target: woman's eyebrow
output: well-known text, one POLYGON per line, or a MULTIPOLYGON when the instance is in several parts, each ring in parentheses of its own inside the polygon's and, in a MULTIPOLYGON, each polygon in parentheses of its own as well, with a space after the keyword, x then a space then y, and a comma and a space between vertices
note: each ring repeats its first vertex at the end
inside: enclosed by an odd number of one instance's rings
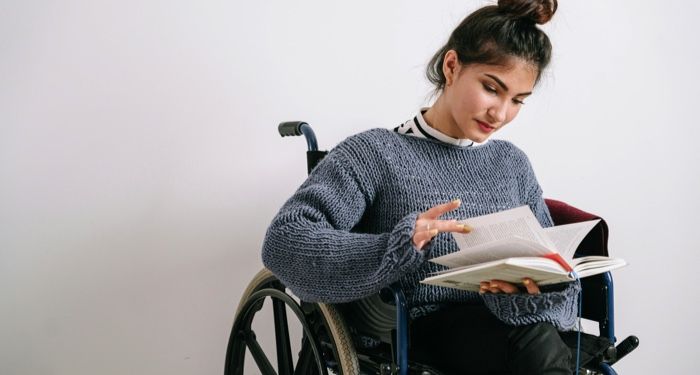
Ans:
MULTIPOLYGON (((504 91, 508 92, 509 90, 506 84, 496 76, 491 74, 485 73, 486 76, 494 80, 504 91)), ((523 92, 525 93, 520 93, 515 96, 518 96, 529 95, 533 92, 523 92)))

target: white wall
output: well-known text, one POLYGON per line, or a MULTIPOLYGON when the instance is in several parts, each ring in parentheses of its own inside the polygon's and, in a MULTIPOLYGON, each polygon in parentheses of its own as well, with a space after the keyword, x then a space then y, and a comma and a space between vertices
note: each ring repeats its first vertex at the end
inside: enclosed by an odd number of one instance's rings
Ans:
MULTIPOLYGON (((0 374, 220 374, 233 312, 244 286, 260 266, 259 248, 267 223, 305 176, 303 140, 278 138, 275 125, 282 120, 302 119, 312 123, 324 149, 367 127, 394 127, 425 103, 429 90, 422 67, 460 19, 482 1, 358 1, 342 3, 323 1, 69 1, 0 1, 0 374)), ((556 48, 552 68, 520 117, 498 136, 515 142, 529 154, 547 196, 559 198, 604 216, 612 228, 610 243, 613 254, 627 259, 631 266, 616 272, 618 335, 639 334, 641 348, 617 366, 621 374, 693 374, 697 322, 698 248, 696 212, 700 211, 697 139, 700 135, 694 114, 700 81, 695 65, 700 53, 696 37, 700 7, 695 1, 562 1, 554 21, 546 26, 556 48)))

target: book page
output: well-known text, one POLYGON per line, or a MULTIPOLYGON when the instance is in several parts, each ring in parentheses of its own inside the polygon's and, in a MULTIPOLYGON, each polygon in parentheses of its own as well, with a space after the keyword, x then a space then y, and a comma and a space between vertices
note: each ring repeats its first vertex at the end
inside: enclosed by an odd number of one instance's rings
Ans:
POLYGON ((461 250, 478 246, 491 242, 508 238, 516 237, 538 243, 553 250, 555 249, 554 245, 548 237, 544 233, 540 224, 528 206, 522 206, 516 208, 478 217, 467 219, 459 222, 471 227, 472 231, 466 234, 460 233, 453 233, 453 236, 461 250))
POLYGON ((459 267, 492 261, 500 259, 516 257, 529 257, 545 255, 553 252, 550 249, 538 243, 517 237, 511 237, 481 244, 477 246, 465 248, 456 252, 432 259, 429 261, 451 268, 459 267))
POLYGON ((583 239, 600 220, 598 219, 588 221, 545 228, 542 230, 553 244, 555 249, 566 261, 570 263, 578 246, 583 239))
POLYGON ((627 264, 623 259, 600 256, 586 256, 588 257, 577 258, 574 260, 575 264, 574 269, 580 278, 586 277, 602 273, 626 266, 627 264))

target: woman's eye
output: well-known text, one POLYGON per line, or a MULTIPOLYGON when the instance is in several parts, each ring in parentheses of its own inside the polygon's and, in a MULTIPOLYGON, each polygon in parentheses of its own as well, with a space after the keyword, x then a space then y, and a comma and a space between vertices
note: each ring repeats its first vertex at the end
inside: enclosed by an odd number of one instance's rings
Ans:
POLYGON ((524 105, 526 103, 522 100, 518 99, 513 99, 513 102, 516 104, 520 105, 524 105))
POLYGON ((486 91, 494 94, 497 93, 497 89, 494 87, 487 84, 484 84, 483 86, 486 91))

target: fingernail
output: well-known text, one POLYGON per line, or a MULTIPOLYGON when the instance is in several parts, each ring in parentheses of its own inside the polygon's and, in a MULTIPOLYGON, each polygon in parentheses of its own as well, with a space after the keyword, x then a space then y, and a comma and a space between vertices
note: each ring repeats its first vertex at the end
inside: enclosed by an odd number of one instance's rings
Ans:
POLYGON ((453 202, 451 203, 459 205, 461 204, 461 199, 458 198, 451 201, 453 202))
POLYGON ((468 226, 463 224, 457 224, 458 230, 465 233, 469 233, 471 230, 472 229, 468 226))
POLYGON ((523 279, 523 283, 524 285, 528 285, 530 284, 530 280, 528 279, 523 279))
POLYGON ((497 288, 497 284, 493 283, 491 283, 490 286, 492 288, 497 288))
POLYGON ((438 234, 438 229, 431 229, 433 230, 429 230, 431 231, 429 232, 431 236, 434 236, 438 234))

